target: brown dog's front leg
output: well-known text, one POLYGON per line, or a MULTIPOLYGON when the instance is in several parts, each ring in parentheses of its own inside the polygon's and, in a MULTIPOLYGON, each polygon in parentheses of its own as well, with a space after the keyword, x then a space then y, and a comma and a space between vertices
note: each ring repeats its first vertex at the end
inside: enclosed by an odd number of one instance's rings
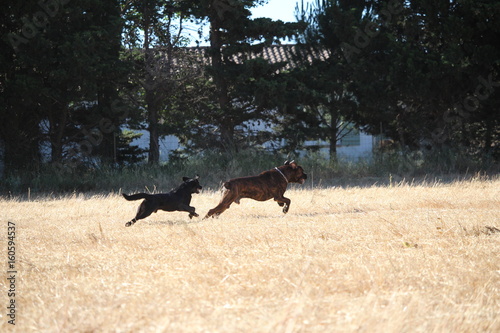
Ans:
POLYGON ((291 202, 288 198, 287 201, 284 206, 283 208, 283 212, 285 215, 288 211, 290 207, 291 202))
POLYGON ((279 198, 276 198, 273 200, 277 201, 279 206, 283 206, 283 213, 285 213, 285 215, 288 211, 291 203, 291 200, 283 196, 279 198))

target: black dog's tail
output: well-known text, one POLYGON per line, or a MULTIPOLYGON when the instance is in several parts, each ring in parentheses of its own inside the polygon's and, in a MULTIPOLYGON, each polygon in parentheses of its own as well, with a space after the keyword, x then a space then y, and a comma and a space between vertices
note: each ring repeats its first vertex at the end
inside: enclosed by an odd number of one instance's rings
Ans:
POLYGON ((131 201, 142 199, 146 199, 150 197, 151 196, 150 194, 142 193, 136 193, 138 194, 129 195, 123 194, 123 196, 126 200, 131 201))

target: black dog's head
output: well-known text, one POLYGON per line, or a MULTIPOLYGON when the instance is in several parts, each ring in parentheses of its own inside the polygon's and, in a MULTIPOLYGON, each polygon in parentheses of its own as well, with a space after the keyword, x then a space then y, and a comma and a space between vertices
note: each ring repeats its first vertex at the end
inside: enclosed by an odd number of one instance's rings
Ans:
POLYGON ((199 183, 199 178, 198 174, 195 178, 183 177, 183 182, 182 187, 186 188, 189 192, 190 193, 200 193, 200 191, 202 188, 202 187, 199 183))
POLYGON ((290 161, 285 161, 284 165, 287 166, 290 171, 286 173, 288 173, 288 182, 293 183, 298 183, 303 184, 307 178, 307 174, 304 171, 302 167, 300 166, 294 161, 288 162, 290 161))

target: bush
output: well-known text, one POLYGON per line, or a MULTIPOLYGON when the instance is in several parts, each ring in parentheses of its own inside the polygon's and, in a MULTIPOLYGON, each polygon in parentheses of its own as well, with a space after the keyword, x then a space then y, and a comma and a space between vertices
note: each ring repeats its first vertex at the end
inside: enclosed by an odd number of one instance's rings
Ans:
MULTIPOLYGON (((166 163, 156 166, 141 164, 120 167, 112 166, 88 167, 79 166, 74 169, 60 169, 47 164, 37 171, 8 174, 0 182, 0 194, 15 194, 30 193, 101 192, 131 192, 135 191, 158 192, 165 192, 175 187, 180 183, 183 176, 193 177, 198 174, 205 189, 219 189, 222 182, 231 178, 256 174, 280 165, 288 158, 284 155, 261 150, 248 149, 235 154, 223 153, 219 151, 206 151, 188 156, 176 156, 166 163)), ((308 153, 296 160, 303 167, 309 178, 306 186, 312 186, 389 184, 396 179, 406 179, 436 177, 448 175, 473 175, 479 172, 492 173, 498 172, 498 165, 455 152, 448 149, 423 152, 393 152, 375 155, 370 159, 355 161, 326 159, 319 153, 308 153)))

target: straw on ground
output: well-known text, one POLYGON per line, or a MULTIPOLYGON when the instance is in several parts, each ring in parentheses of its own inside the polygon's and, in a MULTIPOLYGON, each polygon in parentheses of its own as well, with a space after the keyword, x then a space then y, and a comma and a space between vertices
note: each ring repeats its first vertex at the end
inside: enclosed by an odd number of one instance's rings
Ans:
MULTIPOLYGON (((137 206, 116 195, 90 197, 81 195, 31 201, 0 199, 0 217, 5 235, 8 220, 16 223, 18 279, 16 298, 18 309, 15 329, 19 332, 381 332, 500 332, 500 179, 466 181, 449 184, 402 185, 389 187, 306 189, 297 186, 286 193, 292 201, 291 211, 284 216, 276 203, 242 200, 241 205, 234 205, 218 219, 189 220, 186 213, 159 212, 129 228, 123 226, 134 215, 137 206)), ((220 192, 206 192, 193 197, 192 203, 202 215, 220 200, 220 192)), ((0 314, 0 332, 11 328, 6 319, 7 283, 3 277, 0 283, 3 310, 0 314)), ((6 249, 5 236, 0 238, 0 248, 6 249)))

